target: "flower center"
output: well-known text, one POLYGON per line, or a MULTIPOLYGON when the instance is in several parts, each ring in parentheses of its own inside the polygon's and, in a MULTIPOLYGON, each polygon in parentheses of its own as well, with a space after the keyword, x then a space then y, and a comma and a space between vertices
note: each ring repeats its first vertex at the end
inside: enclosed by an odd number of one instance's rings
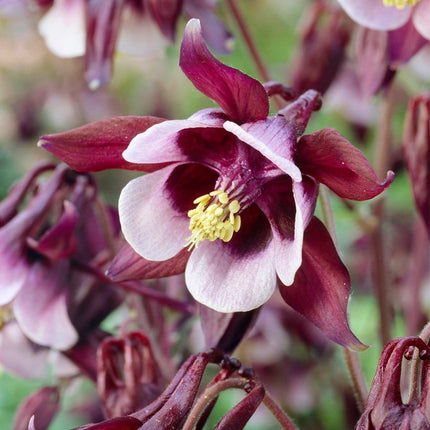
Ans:
POLYGON ((241 208, 238 200, 230 200, 228 195, 225 191, 217 190, 199 197, 192 202, 197 205, 195 209, 188 211, 188 216, 190 220, 189 228, 193 234, 187 239, 186 245, 189 251, 195 246, 197 247, 199 242, 207 239, 213 241, 219 238, 225 242, 230 242, 234 232, 239 231, 241 224, 241 217, 237 214, 241 208))
POLYGON ((394 6, 398 8, 398 9, 402 9, 407 5, 413 6, 419 2, 421 0, 383 0, 383 4, 386 6, 394 6))

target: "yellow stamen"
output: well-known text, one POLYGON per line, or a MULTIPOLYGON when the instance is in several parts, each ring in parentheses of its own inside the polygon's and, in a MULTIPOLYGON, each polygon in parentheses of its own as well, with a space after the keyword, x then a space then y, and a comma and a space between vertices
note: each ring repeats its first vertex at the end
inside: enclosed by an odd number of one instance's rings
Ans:
POLYGON ((413 6, 419 2, 421 0, 382 0, 384 5, 387 6, 394 6, 399 9, 402 9, 407 5, 413 6))
POLYGON ((193 234, 188 238, 186 243, 189 251, 195 246, 197 247, 199 242, 206 239, 213 241, 219 238, 225 242, 230 241, 234 233, 240 229, 241 223, 240 215, 236 215, 240 209, 240 205, 238 200, 230 201, 228 194, 221 190, 216 190, 195 199, 193 203, 197 205, 195 209, 188 211, 188 216, 190 220, 189 228, 193 234))
POLYGON ((8 306, 4 306, 0 307, 0 330, 2 330, 5 325, 10 321, 13 319, 13 314, 12 309, 8 306))

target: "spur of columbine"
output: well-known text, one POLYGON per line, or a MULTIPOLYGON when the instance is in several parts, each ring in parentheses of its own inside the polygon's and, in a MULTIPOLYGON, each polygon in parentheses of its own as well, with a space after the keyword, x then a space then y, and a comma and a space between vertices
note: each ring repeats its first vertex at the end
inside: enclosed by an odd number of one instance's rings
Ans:
POLYGON ((137 260, 130 251, 121 252, 109 273, 115 278, 134 265, 133 273, 143 277, 157 277, 185 271, 187 287, 196 300, 220 312, 248 311, 259 307, 270 298, 278 285, 283 299, 317 326, 331 339, 343 345, 358 348, 362 346, 349 329, 346 314, 350 285, 348 272, 340 260, 329 234, 323 224, 313 216, 318 192, 318 183, 324 183, 342 198, 363 200, 375 197, 391 182, 392 174, 381 184, 365 157, 334 129, 324 129, 302 137, 311 113, 321 107, 320 95, 311 89, 273 116, 269 116, 269 94, 287 92, 281 84, 262 84, 245 74, 218 61, 208 50, 202 37, 198 20, 191 20, 187 25, 181 47, 180 66, 195 87, 222 107, 205 109, 184 120, 164 121, 150 117, 118 118, 101 121, 64 133, 42 137, 40 144, 77 170, 100 170, 114 167, 141 170, 151 173, 132 180, 122 191, 119 202, 122 230, 131 247, 144 258, 137 260))

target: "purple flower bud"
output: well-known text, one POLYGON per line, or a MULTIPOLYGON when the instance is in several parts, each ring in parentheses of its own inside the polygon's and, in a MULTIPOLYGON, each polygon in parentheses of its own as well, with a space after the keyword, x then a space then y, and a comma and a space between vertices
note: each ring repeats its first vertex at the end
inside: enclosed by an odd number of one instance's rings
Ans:
POLYGON ((410 101, 405 122, 403 137, 403 146, 404 156, 407 168, 411 181, 413 194, 416 206, 430 234, 430 95, 426 95, 422 94, 415 97, 410 101))
POLYGON ((131 332, 120 338, 106 338, 101 344, 98 350, 98 371, 97 382, 100 396, 103 403, 105 412, 108 417, 113 417, 128 414, 142 408, 152 402, 161 392, 159 387, 160 379, 159 369, 153 356, 148 339, 141 332, 131 332))
POLYGON ((356 426, 356 430, 408 429, 414 430, 430 428, 430 418, 428 406, 429 386, 428 370, 430 350, 420 337, 407 337, 395 339, 387 344, 382 352, 367 400, 365 411, 356 426), (402 399, 400 383, 402 371, 402 362, 404 358, 412 358, 411 349, 418 348, 419 352, 419 357, 422 361, 421 398, 405 403, 402 399))

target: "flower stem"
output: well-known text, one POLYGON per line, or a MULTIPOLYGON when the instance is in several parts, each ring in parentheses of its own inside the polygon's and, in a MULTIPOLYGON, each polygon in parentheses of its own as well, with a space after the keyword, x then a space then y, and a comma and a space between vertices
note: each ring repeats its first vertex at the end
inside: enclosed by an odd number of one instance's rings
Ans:
MULTIPOLYGON (((370 235, 372 250, 372 257, 373 267, 372 274, 379 308, 380 326, 380 337, 382 345, 386 345, 391 339, 391 306, 388 289, 388 281, 382 223, 384 212, 384 198, 380 197, 373 205, 372 213, 377 221, 377 225, 370 235)), ((391 143, 390 126, 393 110, 393 86, 391 85, 386 90, 383 101, 381 115, 378 126, 378 133, 375 150, 374 160, 376 173, 379 178, 384 178, 389 167, 391 143)))
POLYGON ((222 391, 232 388, 238 388, 242 389, 249 383, 248 379, 240 377, 234 377, 236 378, 231 378, 220 381, 208 387, 200 396, 197 400, 193 407, 184 424, 182 430, 193 430, 196 426, 208 405, 221 394, 222 391))
POLYGON ((266 390, 265 395, 263 402, 265 405, 271 412, 281 425, 283 429, 288 430, 296 430, 297 428, 292 422, 286 414, 274 400, 270 394, 266 390))
MULTIPOLYGON (((267 82, 272 80, 270 75, 258 51, 255 43, 253 39, 246 23, 241 12, 238 7, 235 0, 226 0, 229 6, 233 16, 239 28, 246 45, 250 53, 252 59, 263 81, 267 82)), ((283 102, 276 97, 274 97, 274 100, 278 109, 282 109, 284 106, 283 102)))
MULTIPOLYGON (((362 370, 359 362, 357 353, 346 348, 343 348, 343 352, 352 383, 355 395, 360 411, 364 411, 364 407, 368 395, 368 391, 362 370)), ((319 195, 323 219, 324 222, 331 236, 336 248, 338 248, 338 244, 334 221, 333 213, 330 201, 328 189, 324 185, 320 185, 320 195, 319 195)))
MULTIPOLYGON (((419 357, 419 351, 415 350, 411 361, 410 378, 409 393, 408 404, 418 404, 420 400, 421 390, 421 376, 422 362, 419 357)), ((427 345, 430 340, 430 323, 427 323, 419 336, 427 345)))

